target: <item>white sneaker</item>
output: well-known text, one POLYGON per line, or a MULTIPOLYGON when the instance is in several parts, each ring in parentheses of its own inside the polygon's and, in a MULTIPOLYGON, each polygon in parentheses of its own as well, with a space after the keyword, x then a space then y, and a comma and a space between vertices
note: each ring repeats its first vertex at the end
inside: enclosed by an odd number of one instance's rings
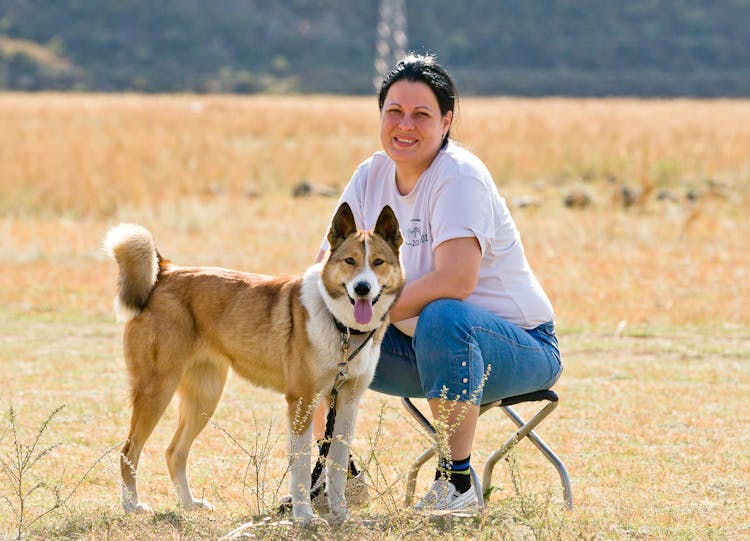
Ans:
POLYGON ((476 493, 473 487, 463 493, 459 493, 453 484, 445 478, 438 478, 434 482, 423 498, 414 506, 417 511, 462 511, 477 507, 478 503, 476 493))

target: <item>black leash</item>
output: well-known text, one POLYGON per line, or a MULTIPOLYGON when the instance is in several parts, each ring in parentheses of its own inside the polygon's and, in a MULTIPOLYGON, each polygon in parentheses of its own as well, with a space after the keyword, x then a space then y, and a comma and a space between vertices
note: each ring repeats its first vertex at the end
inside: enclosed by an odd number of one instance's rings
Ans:
MULTIPOLYGON (((334 430, 336 415, 338 393, 345 380, 347 374, 349 362, 360 352, 373 336, 377 328, 369 333, 363 341, 351 354, 347 356, 349 345, 349 339, 353 329, 346 328, 346 333, 339 327, 337 319, 335 320, 339 329, 342 334, 342 357, 343 361, 338 364, 338 371, 332 389, 329 396, 329 409, 326 421, 325 433, 323 441, 320 447, 318 459, 313 470, 311 480, 311 488, 315 486, 324 468, 324 464, 329 452, 334 430)), ((324 485, 322 484, 311 492, 311 499, 315 497, 324 489, 324 485)), ((365 334, 361 330, 357 334, 365 334)))

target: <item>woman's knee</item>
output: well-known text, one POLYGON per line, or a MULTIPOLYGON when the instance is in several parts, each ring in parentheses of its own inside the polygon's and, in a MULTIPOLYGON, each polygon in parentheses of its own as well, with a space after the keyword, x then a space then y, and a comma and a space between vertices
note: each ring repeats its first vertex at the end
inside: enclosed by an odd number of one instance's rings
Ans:
POLYGON ((420 313, 414 337, 416 342, 424 342, 428 343, 432 342, 435 337, 444 337, 448 334, 458 331, 465 335, 466 329, 465 302, 454 299, 438 299, 425 306, 420 313))
POLYGON ((420 314, 413 342, 420 376, 427 398, 436 398, 445 395, 450 399, 479 401, 481 394, 480 384, 483 372, 482 358, 473 331, 473 324, 466 303, 457 300, 443 299, 431 303, 424 308, 420 314))

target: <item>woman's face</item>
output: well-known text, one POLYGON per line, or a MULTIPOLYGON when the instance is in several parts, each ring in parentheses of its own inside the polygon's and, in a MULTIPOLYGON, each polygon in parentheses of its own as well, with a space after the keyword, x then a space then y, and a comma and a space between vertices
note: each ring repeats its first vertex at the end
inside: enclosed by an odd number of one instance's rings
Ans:
POLYGON ((418 177, 431 163, 439 151, 444 136, 449 129, 452 117, 451 110, 442 117, 437 99, 430 87, 422 82, 412 82, 402 79, 392 84, 386 95, 381 114, 381 128, 380 133, 381 143, 385 152, 397 164, 397 172, 410 176, 416 175, 415 182, 418 177))

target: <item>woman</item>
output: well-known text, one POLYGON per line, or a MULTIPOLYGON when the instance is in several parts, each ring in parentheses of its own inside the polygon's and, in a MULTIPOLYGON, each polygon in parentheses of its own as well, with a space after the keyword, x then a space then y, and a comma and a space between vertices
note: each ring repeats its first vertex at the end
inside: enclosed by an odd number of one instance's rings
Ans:
MULTIPOLYGON (((480 160, 449 138, 457 103, 457 92, 449 74, 430 56, 409 54, 385 76, 378 94, 381 118, 380 133, 382 149, 359 166, 338 202, 349 202, 359 228, 371 229, 382 207, 387 204, 395 210, 404 238, 401 255, 408 283, 391 311, 391 324, 383 341, 380 361, 370 389, 395 396, 426 397, 436 425, 444 427, 446 444, 440 455, 433 484, 416 509, 465 509, 477 504, 469 473, 471 451, 480 403, 551 387, 562 371, 553 322, 554 315, 551 303, 529 267, 516 226, 489 173, 480 160)), ((315 422, 318 435, 323 430, 319 411, 315 422)))

